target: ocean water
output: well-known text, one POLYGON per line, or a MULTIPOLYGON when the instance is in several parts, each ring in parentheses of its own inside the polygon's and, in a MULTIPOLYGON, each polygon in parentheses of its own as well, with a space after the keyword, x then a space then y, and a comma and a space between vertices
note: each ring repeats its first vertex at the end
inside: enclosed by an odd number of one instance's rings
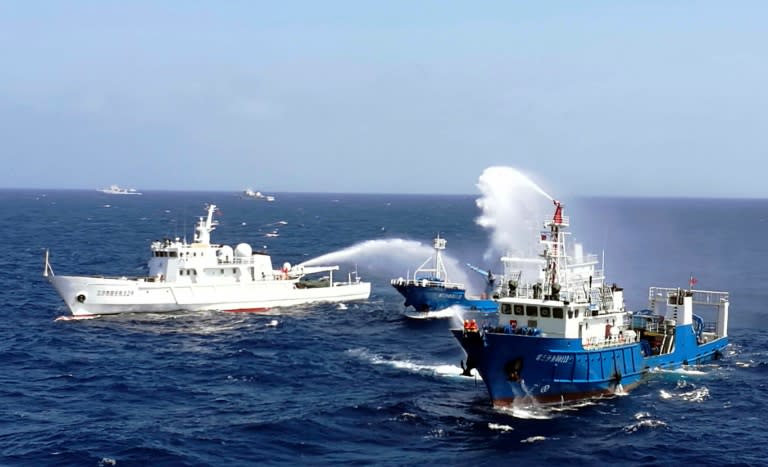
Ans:
POLYGON ((604 254, 608 280, 623 286, 629 307, 644 308, 649 286, 685 286, 693 274, 698 288, 731 292, 730 339, 725 358, 713 366, 652 374, 644 384, 628 395, 564 407, 499 410, 490 407, 482 381, 458 376, 462 350, 449 334, 452 320, 412 321, 403 317, 402 300, 388 282, 421 264, 436 232, 448 239, 448 254, 458 261, 491 267, 483 257, 489 242, 489 231, 477 225, 476 196, 424 196, 278 193, 275 203, 242 200, 229 193, 150 192, 134 197, 104 195, 94 191, 1 190, 0 199, 0 297, 6 314, 0 330, 0 465, 331 465, 765 465, 768 454, 765 431, 768 336, 764 330, 768 255, 768 200, 652 199, 566 199, 574 236, 591 252, 604 254), (55 321, 67 313, 62 301, 42 276, 44 248, 49 248, 54 271, 64 274, 132 275, 144 270, 151 240, 191 235, 193 223, 207 201, 218 204, 222 212, 213 240, 231 245, 244 241, 271 252, 274 264, 297 263, 335 251, 344 270, 355 269, 374 285, 370 300, 358 303, 298 307, 261 314, 206 313, 165 315, 131 315, 83 321, 55 321))

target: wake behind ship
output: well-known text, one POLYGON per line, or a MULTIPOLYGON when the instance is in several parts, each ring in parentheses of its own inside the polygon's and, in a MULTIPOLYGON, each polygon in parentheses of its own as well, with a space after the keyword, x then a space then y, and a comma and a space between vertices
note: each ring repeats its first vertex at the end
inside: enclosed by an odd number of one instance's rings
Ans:
POLYGON ((484 381, 493 406, 536 403, 554 403, 621 393, 635 388, 652 368, 672 369, 687 365, 696 365, 719 358, 728 341, 729 295, 724 292, 693 290, 695 279, 691 279, 689 289, 651 287, 649 291, 649 309, 638 312, 625 311, 622 287, 605 285, 602 270, 598 270, 596 256, 572 257, 566 253, 565 238, 569 220, 563 213, 563 206, 555 200, 555 211, 541 235, 545 265, 538 282, 524 285, 511 281, 506 294, 499 299, 498 321, 477 327, 465 321, 464 329, 453 329, 452 333, 467 353, 466 375, 475 367, 484 381), (694 304, 705 309, 707 319, 694 313, 694 304))
POLYGON ((368 299, 372 285, 349 273, 347 281, 335 281, 333 272, 339 270, 339 265, 314 267, 284 263, 281 269, 274 269, 269 255, 253 251, 248 243, 241 243, 234 247, 210 243, 210 235, 218 223, 212 219, 217 206, 209 204, 206 217, 201 216, 195 229, 194 241, 190 244, 178 238, 152 242, 147 276, 138 277, 67 276, 54 274, 46 251, 44 273, 64 301, 74 317, 83 318, 122 313, 219 310, 228 311, 264 311, 272 308, 322 302, 344 302, 368 299), (314 280, 308 279, 318 274, 324 275, 314 280))

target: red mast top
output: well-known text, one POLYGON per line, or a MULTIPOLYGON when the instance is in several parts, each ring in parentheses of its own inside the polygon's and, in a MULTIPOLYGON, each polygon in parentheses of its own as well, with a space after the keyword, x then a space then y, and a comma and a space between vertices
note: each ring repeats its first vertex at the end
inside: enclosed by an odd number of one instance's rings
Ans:
POLYGON ((562 206, 560 202, 556 200, 553 200, 553 202, 556 207, 555 212, 553 218, 553 223, 557 225, 558 225, 562 224, 563 220, 562 211, 562 206))

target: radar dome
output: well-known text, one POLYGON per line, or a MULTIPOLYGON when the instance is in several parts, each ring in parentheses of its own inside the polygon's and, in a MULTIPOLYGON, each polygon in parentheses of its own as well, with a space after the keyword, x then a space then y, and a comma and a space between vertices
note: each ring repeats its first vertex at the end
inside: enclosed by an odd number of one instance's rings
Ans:
POLYGON ((252 254, 252 249, 250 245, 246 243, 241 243, 236 246, 235 252, 235 256, 240 257, 250 257, 252 254))

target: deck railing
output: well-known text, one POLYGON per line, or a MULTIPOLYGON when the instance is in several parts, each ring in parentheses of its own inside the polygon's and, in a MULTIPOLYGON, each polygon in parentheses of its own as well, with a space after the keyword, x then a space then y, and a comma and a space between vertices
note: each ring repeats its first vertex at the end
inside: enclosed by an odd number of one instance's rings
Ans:
POLYGON ((698 290, 695 289, 691 290, 676 288, 650 287, 649 292, 649 301, 653 302, 660 299, 667 301, 672 297, 688 296, 692 296, 693 300, 693 304, 698 305, 719 306, 723 303, 729 301, 729 292, 698 290))
POLYGON ((463 283, 450 282, 432 280, 426 279, 411 279, 397 278, 390 281, 392 285, 405 286, 434 287, 457 288, 465 288, 463 283))

